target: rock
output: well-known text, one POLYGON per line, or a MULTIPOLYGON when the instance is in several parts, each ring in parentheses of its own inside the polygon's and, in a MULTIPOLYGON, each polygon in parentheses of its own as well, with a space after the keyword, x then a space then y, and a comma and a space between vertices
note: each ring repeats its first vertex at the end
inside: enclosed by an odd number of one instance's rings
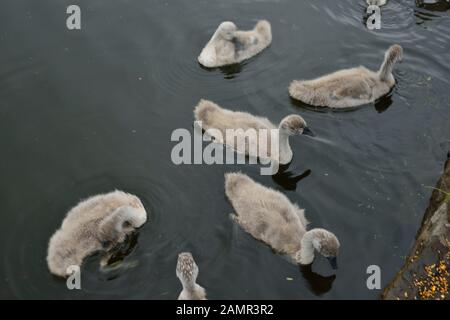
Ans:
POLYGON ((404 265, 389 285, 387 285, 382 294, 382 299, 410 300, 415 299, 443 299, 448 300, 450 296, 449 292, 450 272, 450 164, 450 154, 449 152, 443 174, 431 196, 430 202, 416 236, 416 241, 414 246, 404 265))

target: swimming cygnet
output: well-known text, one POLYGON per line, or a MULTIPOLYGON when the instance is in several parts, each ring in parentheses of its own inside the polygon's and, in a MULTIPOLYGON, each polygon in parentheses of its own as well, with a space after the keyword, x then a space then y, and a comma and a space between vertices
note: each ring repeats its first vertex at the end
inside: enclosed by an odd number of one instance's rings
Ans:
POLYGON ((392 74, 392 70, 396 62, 402 60, 403 54, 402 46, 396 44, 392 46, 386 51, 383 63, 378 71, 372 71, 362 66, 355 68, 341 70, 318 78, 313 80, 294 80, 289 87, 289 92, 292 98, 296 99, 308 104, 316 106, 327 106, 333 108, 340 108, 353 107, 372 102, 387 94, 395 84, 395 80, 392 74))
POLYGON ((304 215, 304 210, 291 203, 287 197, 279 192, 255 182, 245 174, 239 173, 226 173, 225 178, 225 192, 235 211, 235 214, 231 214, 231 218, 255 238, 266 243, 277 251, 288 255, 297 263, 303 265, 312 263, 315 255, 314 249, 327 258, 334 269, 337 268, 337 256, 340 244, 335 235, 325 229, 317 228, 307 231, 308 222, 304 215))
POLYGON ((366 2, 369 6, 371 5, 375 5, 380 7, 385 5, 387 2, 387 0, 366 0, 366 2))
POLYGON ((176 274, 182 284, 183 288, 177 300, 206 300, 206 294, 205 289, 196 283, 196 281, 199 271, 198 267, 195 262, 191 253, 189 252, 183 252, 178 255, 178 258, 176 270, 176 274))
MULTIPOLYGON (((63 277, 67 276, 66 272, 68 267, 72 265, 81 266, 84 258, 97 251, 107 251, 125 240, 127 235, 132 233, 135 229, 140 227, 147 221, 147 213, 142 203, 139 198, 131 194, 116 190, 110 193, 97 195, 89 198, 81 202, 70 210, 62 223, 61 228, 56 231, 50 239, 49 243, 47 259, 48 266, 52 274, 63 277)), ((103 266, 108 261, 102 261, 103 266)))
POLYGON ((245 31, 240 31, 233 22, 222 22, 208 43, 203 49, 198 58, 199 63, 206 67, 210 68, 219 67, 232 64, 239 63, 254 56, 270 45, 272 38, 270 22, 263 20, 258 21, 253 30, 245 31))
POLYGON ((272 159, 281 164, 288 164, 292 159, 293 153, 289 143, 289 137, 292 135, 297 135, 310 132, 305 120, 301 116, 293 114, 288 116, 281 120, 279 126, 276 126, 266 118, 257 116, 244 112, 233 111, 222 108, 210 101, 202 99, 194 109, 194 113, 196 121, 202 121, 202 128, 219 143, 227 145, 239 152, 254 156, 261 156, 272 159), (245 139, 246 133, 249 129, 253 129, 257 138, 251 139, 245 139), (278 139, 279 148, 272 148, 271 135, 278 139), (234 134, 227 139, 226 129, 234 129, 234 134), (259 137, 265 134, 267 143, 261 143, 259 137), (238 141, 245 143, 245 150, 240 144, 238 141))

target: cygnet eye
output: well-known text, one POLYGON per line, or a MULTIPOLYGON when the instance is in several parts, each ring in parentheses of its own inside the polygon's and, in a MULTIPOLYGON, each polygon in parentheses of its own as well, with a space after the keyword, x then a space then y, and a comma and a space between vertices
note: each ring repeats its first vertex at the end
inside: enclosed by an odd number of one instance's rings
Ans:
POLYGON ((123 228, 128 228, 132 227, 131 223, 129 221, 125 221, 123 224, 123 228))

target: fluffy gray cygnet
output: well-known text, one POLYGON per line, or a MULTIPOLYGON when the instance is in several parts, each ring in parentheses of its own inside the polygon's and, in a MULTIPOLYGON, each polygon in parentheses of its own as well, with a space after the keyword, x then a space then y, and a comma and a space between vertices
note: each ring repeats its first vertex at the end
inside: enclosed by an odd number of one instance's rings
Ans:
POLYGON ((372 71, 362 66, 354 68, 341 70, 318 78, 313 80, 295 80, 290 84, 289 91, 291 97, 311 105, 335 108, 341 108, 354 107, 373 102, 388 93, 395 84, 395 80, 392 71, 394 66, 397 61, 401 61, 403 56, 403 50, 401 46, 396 44, 392 46, 386 51, 383 63, 378 71, 372 71))
POLYGON ((198 58, 199 63, 208 68, 219 67, 232 64, 239 63, 254 56, 270 45, 272 38, 270 22, 263 20, 258 21, 253 30, 245 31, 239 30, 233 22, 226 21, 221 23, 210 40, 201 52, 198 58))
POLYGON ((178 255, 178 259, 176 269, 176 274, 182 284, 183 288, 177 300, 206 300, 206 294, 205 289, 196 283, 199 271, 198 267, 195 262, 191 253, 189 252, 183 252, 178 255))
POLYGON ((309 131, 305 120, 300 116, 295 114, 289 115, 282 119, 279 125, 276 126, 266 118, 253 115, 249 113, 228 110, 217 105, 214 102, 202 99, 194 109, 194 115, 196 120, 202 122, 202 128, 219 143, 227 145, 239 152, 256 157, 262 155, 281 164, 287 164, 293 159, 293 152, 289 143, 289 137, 293 135, 299 135, 309 131), (250 129, 253 129, 258 139, 245 139, 246 132, 250 129), (227 139, 227 129, 233 129, 237 139, 233 138, 227 139), (278 148, 272 148, 272 137, 278 140, 278 148), (266 143, 260 143, 260 135, 265 135, 266 143), (245 146, 239 146, 239 141, 245 142, 245 146))
POLYGON ((281 193, 256 182, 246 175, 241 173, 226 173, 225 178, 225 192, 235 211, 230 217, 253 237, 265 243, 277 251, 291 257, 293 261, 301 265, 311 264, 315 258, 315 250, 328 259, 333 268, 337 267, 336 258, 339 250, 340 244, 336 236, 331 232, 321 228, 307 230, 308 222, 304 215, 304 210, 291 203, 287 197, 281 193))
MULTIPOLYGON (((73 265, 80 266, 85 258, 96 251, 107 251, 125 240, 127 235, 132 233, 137 228, 141 227, 147 220, 147 213, 142 203, 139 198, 131 194, 116 190, 110 193, 97 195, 82 201, 68 212, 59 229, 54 233, 49 242, 47 260, 48 266, 52 274, 62 277, 67 277, 67 271, 68 267, 73 265)), ((106 264, 107 260, 103 259, 102 265, 106 264)))

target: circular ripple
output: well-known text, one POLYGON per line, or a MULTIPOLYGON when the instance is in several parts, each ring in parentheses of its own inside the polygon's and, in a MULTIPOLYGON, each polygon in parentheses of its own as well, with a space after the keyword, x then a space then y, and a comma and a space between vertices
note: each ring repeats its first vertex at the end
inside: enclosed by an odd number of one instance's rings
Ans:
MULTIPOLYGON (((65 280, 52 276, 48 270, 46 262, 47 246, 49 238, 60 225, 67 211, 81 199, 97 194, 111 191, 117 188, 137 195, 142 201, 147 211, 148 217, 147 222, 137 234, 130 239, 131 244, 124 244, 122 251, 128 254, 122 257, 123 262, 117 266, 105 272, 100 271, 99 264, 102 254, 98 253, 86 259, 82 267, 82 296, 87 297, 108 297, 112 298, 125 295, 123 288, 130 288, 129 284, 134 283, 138 284, 140 280, 134 275, 133 269, 138 268, 140 264, 147 239, 146 234, 158 227, 163 213, 162 208, 170 207, 171 199, 168 198, 168 192, 163 189, 162 185, 143 177, 112 177, 105 174, 75 182, 70 188, 64 187, 54 189, 55 198, 51 202, 43 200, 33 204, 27 204, 20 210, 15 224, 10 226, 4 246, 5 258, 3 262, 6 272, 4 276, 8 281, 8 286, 17 298, 36 297, 55 297, 74 297, 75 291, 71 291, 66 288, 65 280), (46 216, 52 216, 52 222, 44 224, 35 222, 46 216), (37 282, 29 280, 38 278, 46 280, 37 282)), ((171 186, 172 193, 176 186, 171 186)))

